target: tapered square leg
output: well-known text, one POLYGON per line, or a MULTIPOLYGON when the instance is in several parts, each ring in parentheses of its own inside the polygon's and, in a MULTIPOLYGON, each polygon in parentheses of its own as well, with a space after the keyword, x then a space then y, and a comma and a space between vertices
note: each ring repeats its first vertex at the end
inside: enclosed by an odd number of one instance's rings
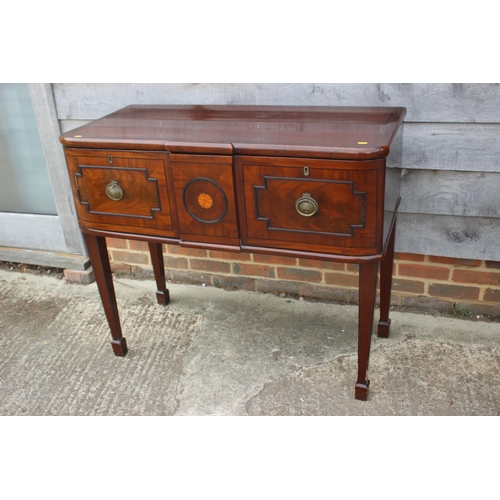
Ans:
POLYGON ((118 340, 113 340, 111 343, 114 354, 121 357, 125 356, 128 351, 127 343, 125 338, 122 338, 118 340))
POLYGON ((162 244, 149 242, 148 244, 152 262, 157 288, 156 296, 158 304, 167 305, 170 301, 169 291, 166 286, 166 281, 164 264, 163 253, 163 248, 162 244))
POLYGON ((387 321, 382 321, 381 319, 378 323, 378 337, 383 338, 388 338, 389 336, 391 320, 389 318, 387 321))
POLYGON ((396 224, 394 223, 384 258, 381 263, 380 268, 380 319, 378 325, 378 336, 382 338, 388 338, 390 329, 389 309, 390 307, 392 281, 394 257, 394 249, 396 224))
POLYGON ((356 383, 355 386, 355 399, 363 401, 366 401, 368 397, 368 389, 370 382, 371 381, 367 380, 363 383, 356 383))
POLYGON ((355 398, 364 401, 367 399, 369 382, 367 378, 371 341, 376 292, 378 262, 367 262, 359 265, 359 306, 358 329, 358 375, 355 387, 355 398))
POLYGON ((156 294, 158 304, 165 305, 167 305, 170 301, 169 290, 167 289, 163 291, 157 291, 156 294))
POLYGON ((122 334, 114 287, 105 238, 100 236, 95 236, 84 233, 83 234, 92 266, 106 317, 111 331, 112 339, 112 348, 116 356, 125 356, 127 349, 126 341, 122 334))

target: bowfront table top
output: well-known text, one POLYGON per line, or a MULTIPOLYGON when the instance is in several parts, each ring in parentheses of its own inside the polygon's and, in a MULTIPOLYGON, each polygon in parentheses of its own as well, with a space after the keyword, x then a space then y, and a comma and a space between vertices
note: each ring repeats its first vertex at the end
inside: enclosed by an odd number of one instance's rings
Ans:
POLYGON ((390 144, 405 114, 405 108, 373 107, 369 108, 353 107, 221 106, 159 106, 136 105, 129 106, 77 129, 62 134, 61 141, 64 146, 87 148, 105 147, 110 148, 167 151, 174 153, 197 153, 238 155, 253 154, 276 156, 335 159, 368 159, 381 158, 388 155, 390 144))
POLYGON ((355 398, 366 399, 368 392, 367 372, 378 268, 380 263, 380 307, 379 336, 387 337, 389 333, 389 311, 395 228, 399 194, 404 108, 248 106, 188 106, 132 105, 60 136, 66 156, 75 205, 112 335, 112 346, 116 355, 125 356, 128 346, 122 335, 105 240, 108 236, 148 241, 156 280, 158 303, 168 304, 162 248, 163 243, 237 252, 244 251, 356 263, 360 266, 358 377, 355 387, 355 398))

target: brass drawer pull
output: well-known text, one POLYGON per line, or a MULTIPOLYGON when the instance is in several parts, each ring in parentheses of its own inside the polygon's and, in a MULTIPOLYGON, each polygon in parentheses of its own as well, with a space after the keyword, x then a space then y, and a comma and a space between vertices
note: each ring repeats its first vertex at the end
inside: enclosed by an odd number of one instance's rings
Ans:
POLYGON ((112 179, 111 183, 108 184, 105 189, 106 195, 111 199, 115 201, 118 201, 122 199, 124 195, 124 193, 123 189, 119 186, 117 181, 112 179))
POLYGON ((308 217, 312 216, 318 212, 319 206, 317 202, 312 197, 309 193, 303 193, 302 197, 297 200, 295 206, 297 211, 301 216, 308 217))

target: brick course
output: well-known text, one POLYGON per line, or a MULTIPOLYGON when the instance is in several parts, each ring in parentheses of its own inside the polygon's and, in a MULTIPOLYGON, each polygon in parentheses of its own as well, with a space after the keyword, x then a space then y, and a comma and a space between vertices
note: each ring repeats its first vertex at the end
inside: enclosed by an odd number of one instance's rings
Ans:
POLYGON ((233 273, 238 275, 255 276, 270 278, 275 278, 275 273, 274 268, 269 266, 252 264, 235 263, 232 267, 233 273))
POLYGON ((424 255, 415 254, 403 253, 399 253, 395 252, 395 258, 396 260, 407 261, 411 261, 422 262, 426 259, 424 255))
POLYGON ((481 265, 481 260, 464 259, 460 259, 444 257, 436 256, 429 256, 429 262, 434 263, 448 264, 454 266, 477 267, 481 265))
POLYGON ((456 269, 453 273, 452 280, 456 282, 467 283, 472 283, 493 285, 500 286, 500 273, 490 272, 471 271, 467 270, 460 269, 456 269))
POLYGON ((343 287, 349 287, 351 288, 358 287, 359 281, 358 274, 331 273, 325 273, 325 283, 328 284, 343 287))
POLYGON ((149 251, 149 247, 147 243, 143 241, 135 240, 129 240, 129 247, 131 250, 148 252, 149 251))
POLYGON ((421 281, 413 280, 401 279, 394 276, 392 284, 392 291, 397 292, 406 292, 414 294, 423 294, 425 290, 425 283, 421 281))
POLYGON ((433 279, 442 280, 448 280, 450 272, 449 268, 435 266, 431 266, 423 264, 414 264, 398 263, 398 274, 402 276, 433 279))
POLYGON ((118 238, 106 238, 106 243, 108 247, 111 247, 120 249, 124 249, 129 248, 127 244, 129 240, 122 239, 118 238))
POLYGON ((215 259, 228 260, 249 261, 251 258, 250 254, 243 252, 240 253, 236 252, 231 252, 221 251, 209 250, 209 257, 215 259))
POLYGON ((485 301, 494 302, 498 302, 500 305, 500 289, 495 289, 487 288, 485 291, 484 295, 484 299, 485 301))
MULTIPOLYGON (((211 285, 272 293, 280 293, 341 302, 358 302, 358 265, 303 258, 284 257, 276 255, 258 254, 232 252, 181 247, 176 245, 164 245, 164 258, 168 278, 175 281, 211 285)), ((500 309, 500 262, 421 255, 405 253, 395 253, 392 304, 431 310, 454 310, 458 303, 467 311, 477 310, 479 314, 497 314, 500 309)), ((132 270, 138 266, 151 266, 147 244, 137 241, 107 238, 112 270, 132 270)))
POLYGON ((212 260, 190 259, 191 270, 192 269, 199 271, 204 271, 212 273, 218 273, 229 274, 231 269, 229 262, 224 262, 212 260))
POLYGON ((164 256, 164 264, 166 268, 183 269, 187 269, 188 267, 188 259, 184 257, 176 257, 164 256))
POLYGON ((191 248, 187 247, 182 247, 178 245, 172 245, 164 245, 164 251, 170 254, 175 255, 181 255, 189 257, 208 257, 208 251, 204 249, 191 248))
POLYGON ((299 259, 299 266, 303 267, 307 267, 320 268, 324 270, 346 271, 346 264, 344 263, 324 261, 309 259, 299 259))
POLYGON ((150 262, 150 257, 148 253, 140 252, 133 252, 125 250, 120 250, 112 249, 111 254, 113 260, 129 264, 137 264, 148 265, 150 262))
POLYGON ((429 285, 429 295, 439 297, 446 297, 454 299, 467 300, 477 300, 479 297, 480 288, 465 286, 443 284, 441 283, 433 283, 429 285))
POLYGON ((259 263, 273 264, 285 266, 296 266, 297 259, 292 257, 288 257, 275 255, 257 254, 253 254, 253 261, 259 263))
POLYGON ((303 281, 315 283, 319 283, 321 280, 321 273, 318 271, 309 269, 291 268, 278 268, 278 273, 277 275, 278 279, 297 281, 303 281))

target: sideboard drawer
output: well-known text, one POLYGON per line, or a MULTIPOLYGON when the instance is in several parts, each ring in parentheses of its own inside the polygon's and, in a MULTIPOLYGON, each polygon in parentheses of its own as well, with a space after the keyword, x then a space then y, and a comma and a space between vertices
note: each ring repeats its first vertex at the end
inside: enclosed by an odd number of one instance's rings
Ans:
POLYGON ((241 203, 240 214, 246 214, 240 224, 242 228, 242 241, 244 245, 286 248, 290 249, 354 255, 368 255, 381 251, 380 231, 383 213, 384 160, 348 161, 252 157, 241 156, 236 159, 236 169, 244 199, 241 203))
POLYGON ((167 177, 167 163, 168 155, 164 153, 83 150, 69 149, 66 153, 79 218, 89 227, 127 232, 155 234, 170 236, 175 235, 169 192, 167 177))

